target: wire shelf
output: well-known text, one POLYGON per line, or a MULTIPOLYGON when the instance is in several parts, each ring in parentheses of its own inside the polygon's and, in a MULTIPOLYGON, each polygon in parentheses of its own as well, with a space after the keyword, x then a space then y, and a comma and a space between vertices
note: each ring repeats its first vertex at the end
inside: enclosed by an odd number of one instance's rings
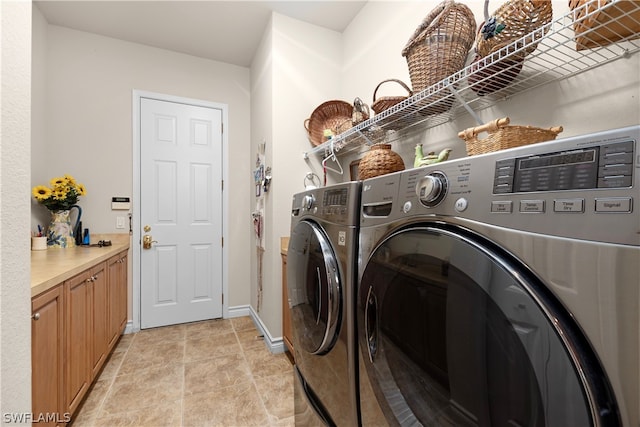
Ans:
POLYGON ((463 115, 471 115, 481 124, 476 112, 492 106, 506 99, 550 83, 568 78, 619 59, 628 57, 640 51, 640 1, 617 0, 606 2, 602 0, 593 0, 582 5, 518 40, 422 91, 308 151, 305 155, 334 153, 345 154, 367 145, 398 140, 409 131, 421 131, 443 124, 463 115), (491 84, 489 78, 495 83, 504 75, 508 76, 518 74, 513 81, 504 81, 504 88, 481 96, 475 91, 484 84, 491 84), (505 61, 535 44, 537 48, 518 65, 513 62, 505 61), (451 103, 449 111, 441 112, 443 103, 451 103))

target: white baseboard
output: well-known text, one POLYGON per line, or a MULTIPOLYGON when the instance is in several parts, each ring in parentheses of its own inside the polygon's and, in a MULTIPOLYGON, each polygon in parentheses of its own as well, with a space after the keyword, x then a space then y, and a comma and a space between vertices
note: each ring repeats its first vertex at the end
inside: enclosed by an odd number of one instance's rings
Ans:
POLYGON ((253 307, 249 307, 251 317, 255 324, 257 328, 263 336, 266 345, 270 352, 274 354, 281 353, 285 352, 285 347, 284 342, 282 337, 273 337, 269 332, 257 313, 254 311, 253 307))
POLYGON ((123 334, 129 334, 138 331, 134 331, 133 325, 133 321, 132 320, 128 320, 125 327, 123 334))
POLYGON ((241 306, 229 307, 226 314, 225 318, 233 318, 249 316, 251 315, 250 310, 250 306, 248 305, 243 305, 241 306))

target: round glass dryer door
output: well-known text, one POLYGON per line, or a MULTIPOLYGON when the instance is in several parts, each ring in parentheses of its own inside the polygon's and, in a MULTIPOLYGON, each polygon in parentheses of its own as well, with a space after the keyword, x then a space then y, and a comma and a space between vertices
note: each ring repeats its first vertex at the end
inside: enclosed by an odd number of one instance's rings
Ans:
POLYGON ((287 282, 294 346, 295 350, 318 355, 327 353, 334 345, 339 332, 338 327, 340 320, 342 300, 342 290, 336 257, 323 230, 313 221, 302 221, 294 227, 291 233, 287 255, 287 282))
POLYGON ((568 313, 530 271, 495 245, 467 231, 449 225, 426 225, 397 231, 374 250, 366 265, 359 287, 357 315, 360 347, 367 377, 378 404, 390 425, 459 426, 619 426, 619 416, 608 381, 600 364, 582 333, 568 313))

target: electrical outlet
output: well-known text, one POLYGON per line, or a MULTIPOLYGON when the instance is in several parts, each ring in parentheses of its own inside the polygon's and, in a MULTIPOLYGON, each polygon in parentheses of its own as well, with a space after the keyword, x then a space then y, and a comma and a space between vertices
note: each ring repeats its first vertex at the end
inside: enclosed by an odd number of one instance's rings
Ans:
POLYGON ((118 216, 116 219, 116 229, 124 229, 125 227, 125 217, 121 216, 118 216))

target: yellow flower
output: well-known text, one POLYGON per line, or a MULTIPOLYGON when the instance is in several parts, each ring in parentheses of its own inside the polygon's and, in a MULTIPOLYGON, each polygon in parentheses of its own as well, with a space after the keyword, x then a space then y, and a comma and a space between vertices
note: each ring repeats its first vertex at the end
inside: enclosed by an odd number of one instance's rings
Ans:
POLYGON ((58 177, 50 180, 50 185, 53 187, 60 187, 65 186, 67 182, 65 177, 58 177))
POLYGON ((33 197, 51 211, 67 210, 77 203, 79 197, 86 194, 86 189, 83 185, 76 182, 73 176, 66 174, 64 176, 54 178, 50 180, 50 187, 40 185, 33 187, 32 191, 33 197))
POLYGON ((63 177, 66 181, 69 184, 74 186, 77 185, 77 184, 74 177, 68 174, 65 174, 63 177))
POLYGON ((32 193, 34 197, 37 201, 43 201, 50 197, 52 193, 51 189, 45 186, 41 185, 40 185, 33 188, 32 193))

